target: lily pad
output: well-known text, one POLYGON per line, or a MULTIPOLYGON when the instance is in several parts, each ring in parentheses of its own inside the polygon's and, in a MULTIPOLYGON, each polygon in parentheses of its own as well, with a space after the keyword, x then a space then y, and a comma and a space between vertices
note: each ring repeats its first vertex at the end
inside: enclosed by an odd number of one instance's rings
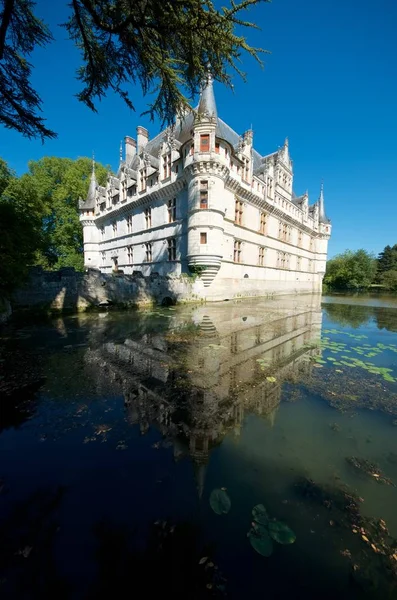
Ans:
POLYGON ((277 379, 275 377, 269 376, 265 378, 267 379, 266 380, 271 383, 273 383, 277 381, 277 379))
POLYGON ((255 551, 265 557, 271 556, 273 549, 273 542, 265 528, 259 527, 251 528, 247 535, 251 544, 255 551))
POLYGON ((296 536, 294 532, 284 523, 280 521, 270 521, 268 524, 268 530, 271 537, 276 541, 281 544, 291 544, 295 542, 296 536))
POLYGON ((269 521, 269 517, 267 512, 266 509, 263 504, 257 504, 252 510, 252 515, 255 522, 263 525, 267 525, 269 521))
POLYGON ((215 489, 211 492, 209 500, 212 509, 215 513, 219 515, 226 514, 230 511, 231 506, 231 502, 230 498, 227 493, 224 489, 215 489))

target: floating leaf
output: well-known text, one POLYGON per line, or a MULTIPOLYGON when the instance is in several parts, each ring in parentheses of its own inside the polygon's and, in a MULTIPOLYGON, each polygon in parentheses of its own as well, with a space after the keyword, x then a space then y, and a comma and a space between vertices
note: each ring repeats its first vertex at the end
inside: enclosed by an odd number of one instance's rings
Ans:
POLYGON ((202 557, 199 562, 199 565, 203 565, 208 559, 208 557, 202 557))
POLYGON ((271 376, 267 376, 269 377, 266 377, 266 380, 271 383, 273 383, 277 381, 276 377, 271 376))
POLYGON ((219 515, 226 514, 230 511, 231 505, 231 501, 225 489, 215 489, 211 492, 209 501, 212 509, 215 513, 219 515))
POLYGON ((252 515, 254 520, 258 523, 263 525, 267 525, 269 518, 267 511, 263 504, 257 504, 252 510, 252 515))
POLYGON ((252 546, 258 553, 265 557, 269 557, 273 551, 273 544, 271 539, 268 533, 265 528, 259 527, 251 528, 247 535, 252 546))
POLYGON ((295 542, 296 538, 295 534, 285 523, 278 521, 270 521, 268 524, 268 530, 271 537, 276 541, 281 544, 291 544, 295 542))

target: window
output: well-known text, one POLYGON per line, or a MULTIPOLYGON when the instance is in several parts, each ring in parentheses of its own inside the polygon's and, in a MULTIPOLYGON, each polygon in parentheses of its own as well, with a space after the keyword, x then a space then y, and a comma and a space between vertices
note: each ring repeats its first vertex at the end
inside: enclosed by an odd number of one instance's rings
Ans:
POLYGON ((216 154, 220 154, 220 144, 221 143, 217 142, 215 144, 215 152, 216 154))
POLYGON ((141 169, 139 173, 140 173, 140 191, 142 192, 146 191, 146 186, 147 180, 146 173, 146 169, 144 168, 145 169, 141 169))
POLYGON ((284 269, 288 269, 289 267, 289 263, 290 255, 284 252, 278 252, 277 255, 277 268, 284 269))
POLYGON ((127 252, 128 262, 129 264, 133 264, 133 246, 128 246, 127 248, 127 252))
POLYGON ((296 260, 296 267, 297 271, 300 271, 301 269, 301 265, 302 259, 299 255, 296 260))
POLYGON ((136 185, 132 186, 130 186, 127 190, 127 197, 131 197, 136 194, 136 185))
POLYGON ((113 237, 116 237, 117 233, 117 221, 113 221, 112 225, 113 233, 113 237))
POLYGON ((106 252, 102 252, 101 255, 102 261, 102 265, 104 265, 106 261, 106 252))
POLYGON ((267 196, 271 198, 272 198, 273 194, 273 182, 272 178, 268 177, 267 178, 267 196))
POLYGON ((163 179, 165 179, 171 176, 171 152, 167 153, 168 154, 163 155, 163 179))
POLYGON ((301 230, 298 230, 298 246, 301 247, 302 247, 303 241, 303 234, 301 230))
POLYGON ((229 152, 227 147, 225 147, 225 157, 228 158, 229 152))
POLYGON ((207 209, 208 207, 208 181, 203 179, 200 183, 200 208, 203 209, 207 209))
POLYGON ((267 214, 263 212, 261 212, 260 217, 260 233, 265 234, 266 234, 267 220, 267 214))
POLYGON ((127 233, 131 233, 133 229, 133 219, 132 215, 128 215, 127 218, 127 233))
POLYGON ((176 260, 176 239, 174 238, 170 238, 172 239, 168 239, 168 259, 169 261, 173 261, 176 260))
POLYGON ((239 263, 241 262, 241 241, 235 240, 234 243, 234 262, 239 263))
POLYGON ((128 179, 124 178, 121 183, 121 199, 122 201, 127 198, 127 180, 128 179))
POLYGON ((250 162, 248 158, 243 158, 243 167, 242 178, 245 182, 249 182, 250 178, 250 162))
POLYGON ((237 199, 236 198, 235 205, 235 223, 239 225, 242 225, 243 219, 243 202, 237 199))
POLYGON ((193 155, 194 151, 194 146, 192 143, 189 150, 189 154, 192 155, 193 155))
POLYGON ((209 134, 203 134, 201 135, 200 136, 200 152, 209 152, 210 147, 210 138, 209 134))
POLYGON ((176 198, 175 198, 168 200, 168 222, 171 223, 175 221, 176 219, 176 198))
POLYGON ((200 235, 200 244, 207 244, 207 233, 205 232, 201 232, 200 235))
POLYGON ((104 238, 105 234, 105 227, 103 226, 102 225, 100 229, 101 237, 104 238))
POLYGON ((290 238, 291 228, 287 226, 288 225, 280 221, 279 224, 279 239, 286 241, 290 240, 290 238))
POLYGON ((145 246, 145 258, 146 262, 152 262, 152 243, 146 243, 145 246))
POLYGON ((176 165, 175 168, 175 173, 178 174, 179 169, 179 165, 176 165))
POLYGON ((265 248, 263 247, 259 247, 259 263, 258 261, 259 266, 264 266, 265 258, 265 248))
POLYGON ((152 208, 148 208, 144 210, 145 218, 145 225, 146 229, 147 229, 151 228, 152 224, 151 209, 152 208))

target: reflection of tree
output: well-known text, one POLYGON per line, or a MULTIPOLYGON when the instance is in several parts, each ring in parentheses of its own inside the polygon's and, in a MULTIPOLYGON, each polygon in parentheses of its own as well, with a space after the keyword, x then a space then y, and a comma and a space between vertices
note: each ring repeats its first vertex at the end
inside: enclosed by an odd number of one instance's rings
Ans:
POLYGON ((347 326, 357 328, 368 323, 371 319, 375 320, 378 328, 394 332, 397 332, 397 320, 395 308, 367 306, 351 304, 344 304, 335 303, 331 304, 324 304, 323 307, 328 318, 332 321, 342 326, 347 326))
POLYGON ((375 311, 375 316, 377 325, 379 329, 385 329, 392 332, 397 332, 397 323, 396 308, 377 308, 375 311))
POLYGON ((355 328, 357 328, 367 323, 373 315, 373 307, 349 304, 344 304, 334 303, 332 304, 325 304, 324 308, 328 318, 342 326, 349 326, 355 328))

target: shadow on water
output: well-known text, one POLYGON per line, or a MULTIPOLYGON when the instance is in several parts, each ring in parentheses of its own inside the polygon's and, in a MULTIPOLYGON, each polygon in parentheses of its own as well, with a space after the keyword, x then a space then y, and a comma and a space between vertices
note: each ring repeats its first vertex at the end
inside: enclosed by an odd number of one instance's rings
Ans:
POLYGON ((0 591, 13 597, 98 598, 121 595, 128 589, 145 596, 172 593, 176 598, 250 597, 288 598, 299 592, 307 598, 392 598, 396 591, 397 541, 396 495, 397 471, 397 447, 393 423, 397 418, 397 310, 388 308, 325 303, 322 314, 319 297, 303 297, 273 301, 250 301, 195 307, 160 307, 137 313, 103 313, 56 319, 49 323, 7 329, 0 341, 4 376, 1 382, 9 409, 0 415, 0 453, 8 459, 1 464, 0 529, 3 541, 0 566, 0 591), (252 548, 246 535, 252 526, 252 507, 263 502, 269 514, 269 531, 282 521, 296 533, 296 542, 286 546, 274 539, 270 558, 263 557, 252 548), (225 488, 232 502, 229 514, 215 515, 209 503, 211 490, 225 488))

